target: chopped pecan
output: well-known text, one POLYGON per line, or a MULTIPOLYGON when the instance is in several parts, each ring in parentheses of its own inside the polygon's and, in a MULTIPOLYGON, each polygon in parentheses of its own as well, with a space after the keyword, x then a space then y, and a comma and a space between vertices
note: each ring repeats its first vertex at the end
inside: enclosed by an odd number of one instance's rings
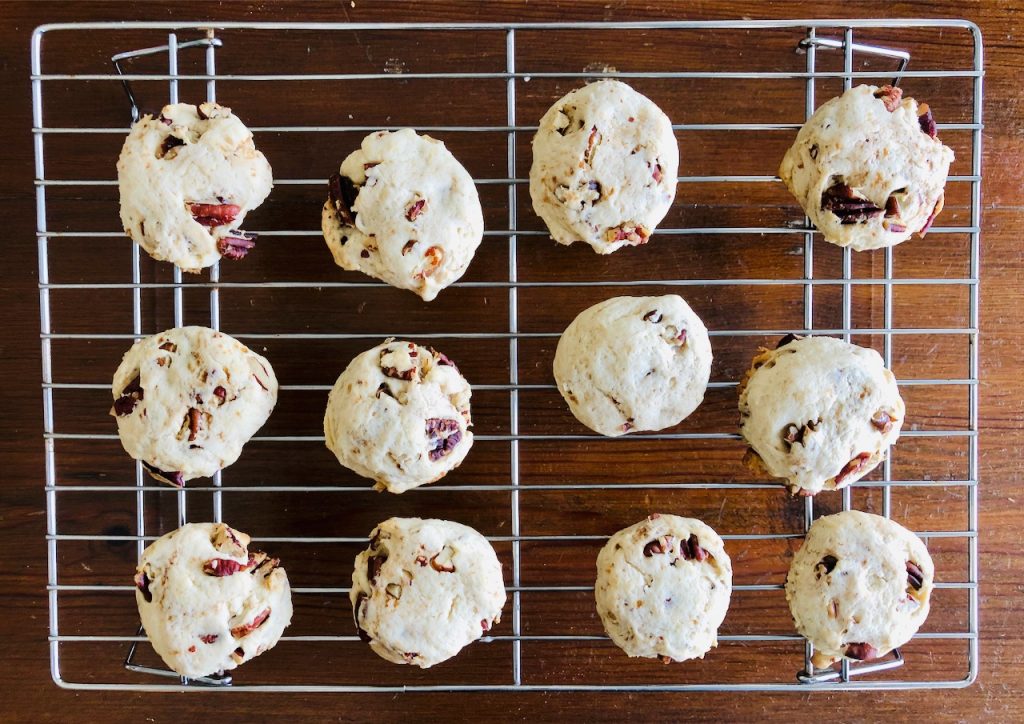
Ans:
POLYGON ((869 660, 877 658, 879 655, 878 649, 867 643, 850 643, 846 645, 845 654, 847 658, 859 660, 869 660))
POLYGON ((359 624, 359 612, 362 604, 366 599, 367 597, 365 593, 359 593, 353 607, 353 618, 359 639, 367 643, 371 642, 372 638, 367 633, 359 624))
POLYGON ((883 210, 868 200, 858 196, 852 188, 842 183, 836 183, 823 193, 821 201, 821 208, 830 212, 839 218, 841 224, 849 224, 862 223, 884 212, 883 210))
POLYGON ((218 240, 217 245, 217 249, 221 256, 233 260, 239 260, 245 257, 251 249, 255 248, 255 242, 258 237, 256 233, 237 230, 231 230, 231 236, 224 237, 218 240))
POLYGON ((874 97, 882 100, 886 108, 889 112, 893 112, 898 108, 902 98, 902 88, 886 85, 874 92, 874 97))
POLYGON ((187 422, 189 430, 189 434, 188 439, 190 442, 196 439, 202 417, 202 412, 196 408, 189 408, 187 415, 187 422))
POLYGON ((883 410, 877 410, 871 418, 871 424, 883 434, 890 432, 894 421, 887 411, 883 410))
POLYGON ((428 559, 424 555, 420 555, 416 557, 415 562, 418 566, 424 567, 428 564, 428 559))
POLYGON ((426 211, 426 199, 417 199, 406 211, 406 219, 413 222, 418 216, 426 211))
POLYGON ((862 452, 846 463, 839 473, 835 477, 834 482, 836 490, 844 484, 847 479, 860 473, 865 469, 871 456, 869 452, 862 452))
POLYGON ((804 336, 790 333, 781 338, 777 344, 775 349, 778 349, 791 343, 799 340, 804 339, 804 336))
POLYGON ((664 536, 662 537, 653 539, 646 544, 643 549, 643 555, 646 557, 652 557, 653 555, 671 552, 673 540, 673 536, 664 536))
POLYGON ((203 572, 207 575, 217 577, 223 577, 247 570, 253 566, 255 562, 255 552, 250 552, 249 559, 246 563, 240 563, 231 559, 212 559, 203 563, 203 572))
POLYGON ((912 561, 907 561, 906 566, 908 584, 915 590, 920 590, 923 585, 924 579, 924 574, 922 570, 917 564, 912 561))
POLYGON ((629 223, 628 222, 616 227, 609 227, 605 233, 605 242, 612 242, 625 241, 630 245, 641 245, 646 243, 649 237, 649 233, 642 225, 629 223))
POLYGON ((438 365, 445 366, 451 366, 457 371, 458 369, 454 362, 451 361, 445 354, 441 353, 430 347, 427 348, 435 358, 438 365))
POLYGON ((256 616, 252 622, 232 628, 230 632, 233 637, 237 639, 247 635, 264 624, 271 614, 271 609, 267 608, 256 616))
POLYGON ((218 386, 213 389, 213 394, 220 399, 221 403, 225 402, 227 393, 225 388, 222 386, 218 386))
POLYGON ((920 230, 917 232, 920 237, 924 237, 932 225, 935 219, 944 207, 944 196, 940 195, 940 196, 927 220, 920 230))
POLYGON ((394 366, 384 364, 385 357, 396 351, 389 347, 382 350, 380 356, 380 364, 382 372, 386 377, 408 381, 415 379, 418 373, 418 367, 414 364, 407 368, 400 371, 394 366))
POLYGON ((937 126, 930 108, 927 104, 921 103, 918 108, 918 120, 921 131, 933 139, 937 137, 937 126))
POLYGON ((407 652, 403 653, 404 660, 408 663, 412 663, 414 659, 418 658, 420 655, 416 652, 407 652))
POLYGON ((384 553, 369 557, 367 563, 367 572, 368 578, 371 583, 375 582, 384 564, 389 557, 384 553))
POLYGON ((708 552, 699 545, 699 540, 696 534, 691 534, 685 543, 680 545, 680 551, 684 559, 689 560, 696 560, 699 562, 706 560, 709 556, 708 552))
POLYGON ((379 386, 375 394, 376 398, 380 398, 382 394, 392 398, 396 399, 393 393, 387 383, 382 382, 379 386))
POLYGON ((834 619, 838 618, 839 612, 838 606, 838 602, 836 599, 832 599, 829 604, 827 612, 829 617, 834 619))
POLYGON ((819 153, 819 147, 817 144, 813 144, 809 150, 809 154, 812 160, 816 159, 819 153))
POLYGON ((164 158, 171 149, 181 146, 185 144, 184 140, 173 135, 168 135, 161 144, 157 156, 159 158, 164 158))
POLYGON ((191 203, 189 206, 190 212, 196 222, 209 228, 218 227, 232 222, 241 211, 241 207, 234 204, 217 204, 191 203))
POLYGON ((409 239, 403 247, 401 252, 403 256, 407 255, 411 251, 412 251, 416 244, 417 244, 417 240, 413 239, 409 239))
POLYGON ((481 619, 480 623, 483 631, 487 631, 490 629, 491 625, 486 619, 481 619))
POLYGON ((156 479, 178 487, 184 487, 185 483, 182 471, 163 471, 150 464, 143 461, 142 464, 149 474, 156 479))
POLYGON ((356 213, 352 209, 359 191, 353 182, 349 177, 334 173, 329 180, 329 198, 339 220, 345 226, 354 226, 356 213))
POLYGON ((152 602, 152 594, 149 588, 151 582, 150 580, 144 571, 138 571, 134 577, 134 582, 146 602, 152 602))
POLYGON ((454 564, 451 559, 451 555, 450 551, 446 557, 447 562, 440 561, 436 560, 446 551, 444 550, 436 554, 429 559, 430 566, 436 571, 439 572, 453 573, 456 569, 454 564))
POLYGON ((648 321, 656 324, 661 322, 664 316, 657 311, 659 310, 651 310, 644 315, 643 318, 644 321, 648 321))
POLYGON ((113 411, 118 416, 125 416, 131 414, 135 407, 138 401, 144 400, 144 391, 140 384, 140 377, 136 376, 122 391, 120 396, 113 404, 113 411))
POLYGON ((205 635, 201 635, 200 638, 201 641, 206 644, 211 644, 215 642, 219 638, 219 634, 207 634, 205 635))
POLYGON ((238 657, 243 659, 245 655, 244 648, 240 646, 234 650, 233 654, 238 657))
POLYGON ((678 342, 681 347, 686 345, 687 339, 687 330, 683 328, 676 337, 676 341, 678 342))
POLYGON ((808 434, 816 431, 817 427, 820 423, 820 419, 815 421, 809 421, 803 425, 789 424, 783 431, 783 440, 790 446, 797 443, 804 445, 808 434))
POLYGON ((265 391, 269 391, 265 384, 262 381, 254 372, 253 377, 259 386, 265 391))
POLYGON ((884 216, 887 218, 896 217, 900 215, 900 209, 898 200, 894 194, 890 194, 887 199, 884 211, 884 216))
POLYGON ((402 588, 399 584, 395 583, 388 583, 385 587, 385 591, 386 595, 396 600, 400 600, 402 593, 402 588))
POLYGON ((584 153, 584 162, 589 165, 592 164, 592 159, 597 147, 600 143, 602 138, 601 133, 597 130, 596 126, 593 126, 587 141, 587 147, 584 153))
MULTIPOLYGON (((821 568, 824 574, 830 574, 834 569, 838 562, 838 559, 832 555, 826 555, 816 564, 815 569, 821 568)), ((817 573, 818 577, 820 578, 821 573, 817 573)))
POLYGON ((436 418, 428 418, 426 422, 426 434, 431 448, 428 453, 430 461, 436 461, 450 454, 461 441, 462 435, 458 421, 454 419, 436 418))
POLYGON ((421 279, 431 276, 442 264, 445 256, 444 251, 440 246, 431 246, 426 249, 424 253, 424 264, 422 270, 415 275, 421 279))

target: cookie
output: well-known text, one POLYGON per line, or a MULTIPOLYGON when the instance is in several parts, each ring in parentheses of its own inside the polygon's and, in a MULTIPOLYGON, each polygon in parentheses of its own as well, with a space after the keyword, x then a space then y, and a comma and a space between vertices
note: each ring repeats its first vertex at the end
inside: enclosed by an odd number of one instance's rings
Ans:
POLYGON ((250 537, 222 523, 191 523, 161 537, 144 550, 135 576, 136 598, 143 627, 154 649, 172 670, 183 676, 200 677, 232 669, 273 647, 291 621, 292 607, 288 578, 278 560, 248 548, 250 537))
POLYGON ((491 545, 480 533, 465 525, 444 520, 411 518, 392 518, 377 526, 371 534, 370 547, 356 557, 350 594, 356 626, 360 637, 381 657, 391 662, 428 668, 450 658, 498 624, 506 598, 501 566, 491 545))
POLYGON ((645 244, 669 210, 675 195, 678 169, 678 148, 670 120, 652 101, 620 81, 602 80, 572 91, 557 101, 542 117, 533 142, 533 162, 530 174, 530 192, 535 212, 543 219, 553 239, 564 246, 580 241, 590 244, 598 254, 609 254, 625 246, 645 244))
POLYGON ((615 297, 588 308, 579 314, 560 337, 554 360, 554 374, 559 391, 578 420, 591 429, 606 436, 619 436, 632 431, 659 430, 675 425, 692 413, 702 402, 710 374, 712 351, 706 328, 700 319, 678 294, 656 297, 615 297))
POLYGON ((245 443, 263 426, 276 404, 278 384, 270 362, 227 334, 198 326, 171 329, 136 342, 124 357, 114 375, 112 391, 114 401, 110 413, 116 419, 122 446, 155 478, 180 487, 193 478, 210 476, 237 460, 245 443))
POLYGON ((195 106, 183 103, 165 106, 159 116, 146 115, 132 126, 117 163, 121 218, 126 234, 157 260, 170 261, 186 272, 196 272, 223 259, 241 260, 255 245, 256 234, 240 230, 247 214, 262 204, 273 187, 271 166, 255 147, 251 132, 228 108, 210 102, 195 106))
POLYGON ((836 490, 852 484, 874 469, 884 459, 889 447, 897 442, 906 412, 894 377, 876 351, 829 337, 798 337, 791 335, 783 339, 776 350, 760 350, 742 384, 739 398, 740 432, 750 447, 746 460, 755 472, 785 480, 793 492, 811 496, 823 490, 836 490))
POLYGON ((411 290, 427 301, 433 300, 440 291, 464 275, 483 236, 483 215, 473 178, 440 141, 405 128, 396 132, 379 131, 366 137, 359 148, 344 160, 338 173, 329 178, 329 197, 322 210, 322 231, 336 264, 344 269, 360 271, 398 288, 411 290))
POLYGON ((903 98, 901 88, 860 85, 823 104, 802 127, 779 167, 779 175, 827 242, 860 251, 894 246, 917 234, 923 238, 943 206, 945 182, 954 153, 937 138, 936 125, 929 107, 910 98, 903 98))
POLYGON ((471 388, 452 361, 438 351, 409 342, 389 340, 357 356, 338 378, 329 395, 324 421, 325 443, 342 465, 376 482, 375 489, 399 493, 440 479, 463 461, 473 444, 470 408, 471 388))
POLYGON ((718 534, 700 520, 665 514, 653 514, 646 519, 613 535, 598 555, 595 595, 599 615, 611 640, 631 657, 661 657, 666 663, 702 657, 717 644, 717 631, 725 617, 731 597, 732 575, 731 561, 718 534))
POLYGON ((864 660, 879 658, 910 640, 926 619, 934 583, 934 565, 924 544, 916 535, 899 524, 877 515, 851 510, 819 518, 810 527, 803 545, 795 555, 786 580, 786 595, 797 630, 813 644, 815 651, 812 661, 815 667, 824 667, 842 658, 864 660))

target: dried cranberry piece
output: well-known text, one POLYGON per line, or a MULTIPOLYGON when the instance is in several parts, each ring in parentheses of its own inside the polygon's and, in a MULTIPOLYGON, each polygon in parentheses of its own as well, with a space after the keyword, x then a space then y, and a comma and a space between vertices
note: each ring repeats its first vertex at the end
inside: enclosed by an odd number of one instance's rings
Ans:
POLYGON ((226 400, 226 389, 222 386, 218 386, 213 390, 213 394, 220 399, 222 403, 226 400))
POLYGON ((486 619, 482 619, 480 622, 482 630, 487 632, 490 628, 490 624, 486 619))
POLYGON ((882 100, 886 108, 889 112, 893 112, 898 108, 901 101, 903 92, 901 88, 889 85, 885 85, 874 92, 874 97, 882 100))
POLYGON ((178 487, 184 487, 185 483, 182 471, 163 471, 148 463, 142 461, 142 464, 149 474, 156 479, 178 487))
POLYGON ((230 632, 233 637, 237 639, 247 635, 264 624, 271 614, 271 610, 269 607, 257 615, 252 622, 232 628, 230 632))
POLYGON ((452 366, 457 372, 458 369, 454 362, 451 361, 445 354, 441 353, 430 347, 427 348, 436 359, 437 364, 444 366, 452 366))
POLYGON ((660 183, 663 179, 662 168, 660 164, 655 164, 652 175, 653 178, 656 183, 660 183))
POLYGON ((908 580, 908 584, 916 590, 920 590, 923 585, 924 579, 924 574, 921 568, 915 563, 911 561, 907 561, 906 568, 908 580))
POLYGON ((428 560, 425 556, 421 555, 416 557, 415 562, 418 566, 424 567, 428 564, 428 560))
POLYGON ((207 634, 205 635, 201 635, 200 638, 201 641, 206 644, 211 644, 218 640, 219 636, 218 634, 207 634))
POLYGON ((407 220, 414 221, 421 213, 425 212, 426 200, 424 199, 419 199, 412 204, 407 210, 405 215, 407 220))
POLYGON ((114 402, 113 407, 115 414, 119 416, 125 416, 131 414, 135 407, 138 401, 144 400, 144 391, 140 384, 140 377, 136 376, 122 391, 120 397, 114 402))
POLYGON ((839 473, 835 476, 834 483, 837 490, 842 485, 846 479, 859 473, 865 468, 871 456, 869 452, 862 452, 846 463, 839 473))
POLYGON ((883 209, 879 208, 869 200, 859 197, 852 188, 842 183, 836 183, 822 194, 821 208, 830 212, 839 218, 841 224, 849 224, 862 223, 883 213, 883 209))
POLYGON ((356 213, 352 209, 359 191, 351 179, 336 172, 329 178, 329 198, 336 211, 336 215, 341 223, 346 226, 354 226, 356 213))
POLYGON ((462 435, 458 421, 454 419, 430 418, 426 422, 426 434, 431 447, 428 454, 431 461, 436 461, 450 454, 461 441, 462 435))
POLYGON ((238 230, 230 230, 232 235, 219 239, 217 243, 217 250, 223 257, 233 260, 239 260, 245 257, 251 249, 255 248, 255 243, 258 236, 255 232, 245 232, 238 230))
POLYGON ((233 221, 241 211, 241 207, 234 204, 215 204, 191 203, 189 206, 191 214, 196 222, 204 226, 212 228, 224 225, 233 221))
POLYGON ((134 577, 134 582, 146 602, 152 602, 152 594, 149 588, 151 582, 145 572, 139 570, 134 577))
POLYGON ((930 108, 925 104, 919 106, 919 113, 918 120, 921 131, 933 139, 937 137, 937 126, 930 108))
POLYGON ((879 655, 878 649, 867 643, 850 643, 846 645, 845 656, 852 659, 863 660, 869 660, 877 658, 879 655))
POLYGON ((649 233, 643 226, 626 223, 614 228, 610 228, 605 232, 606 241, 610 242, 627 241, 629 245, 641 245, 646 243, 649 237, 649 233))

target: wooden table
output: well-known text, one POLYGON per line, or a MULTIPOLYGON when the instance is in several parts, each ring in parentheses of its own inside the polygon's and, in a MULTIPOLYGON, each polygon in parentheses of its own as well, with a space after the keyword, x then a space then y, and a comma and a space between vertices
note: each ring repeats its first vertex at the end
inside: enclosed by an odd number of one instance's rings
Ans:
POLYGON ((896 719, 1021 720, 1024 716, 1020 666, 1024 660, 1019 614, 1024 572, 1020 530, 1024 520, 1019 504, 1024 438, 1021 433, 1020 363, 1024 320, 1020 298, 1022 260, 1019 229, 1024 227, 1020 165, 1024 148, 1020 106, 1021 4, 1007 2, 857 3, 830 2, 560 3, 373 3, 358 0, 355 4, 312 2, 275 7, 264 3, 180 3, 171 9, 154 4, 13 2, 0 6, 4 101, 0 114, 8 161, 0 178, 0 213, 8 224, 8 253, 0 269, 0 289, 7 328, 1 349, 4 378, 12 381, 0 444, 4 462, 0 538, 6 562, 0 569, 0 588, 7 613, 0 622, 5 654, 0 671, 0 718, 11 721, 159 721, 205 716, 243 720, 348 720, 396 717, 530 719, 750 719, 756 717, 815 719, 837 714, 845 720, 896 719), (875 693, 699 694, 560 693, 356 695, 315 694, 224 696, 76 692, 60 690, 48 673, 44 495, 39 380, 38 305, 28 45, 31 29, 44 22, 133 19, 388 21, 495 21, 853 17, 963 17, 981 25, 986 46, 982 275, 981 477, 981 673, 977 682, 967 690, 875 693))

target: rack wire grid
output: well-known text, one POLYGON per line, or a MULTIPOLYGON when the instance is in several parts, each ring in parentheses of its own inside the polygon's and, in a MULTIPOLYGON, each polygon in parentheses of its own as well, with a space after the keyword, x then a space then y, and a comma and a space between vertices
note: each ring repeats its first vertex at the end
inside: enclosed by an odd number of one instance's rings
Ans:
POLYGON ((793 20, 785 21, 499 24, 209 23, 196 22, 59 24, 36 28, 31 47, 40 294, 51 671, 59 686, 80 689, 284 691, 519 690, 856 690, 967 686, 978 672, 978 345, 983 40, 975 24, 958 20, 793 20), (778 159, 817 104, 857 82, 892 82, 895 76, 910 94, 929 101, 957 158, 947 188, 947 209, 926 240, 861 255, 823 243, 775 176, 778 159), (801 500, 741 469, 735 410, 736 383, 757 348, 788 332, 836 335, 878 348, 900 379, 909 414, 900 443, 880 469, 854 487, 801 500), (193 278, 147 257, 118 230, 114 160, 131 118, 121 83, 146 111, 177 100, 223 100, 247 122, 276 170, 275 192, 249 223, 262 229, 256 253, 193 278), (656 100, 676 123, 682 173, 676 204, 649 245, 605 257, 553 244, 528 206, 529 141, 545 108, 570 89, 599 76, 621 78, 656 100), (316 225, 327 175, 370 131, 404 126, 442 138, 478 180, 488 231, 468 275, 431 304, 330 264, 316 225), (283 383, 278 410, 234 467, 179 492, 149 479, 121 450, 109 418, 109 374, 133 339, 188 322, 223 328, 271 357, 283 383), (294 622, 277 647, 229 676, 180 681, 159 662, 138 625, 131 575, 145 544, 185 521, 225 517, 286 563, 296 600, 294 622), (353 558, 374 524, 393 515, 445 516, 476 526, 494 543, 505 568, 510 602, 496 632, 429 672, 382 662, 353 634, 346 586, 353 558), (717 359, 703 408, 675 429, 608 440, 588 434, 565 410, 549 375, 553 348, 563 327, 584 307, 616 293, 666 293, 680 291, 709 324, 717 359), (925 538, 939 570, 930 619, 912 642, 883 661, 814 670, 809 646, 794 632, 782 589, 790 555, 816 515, 855 507, 893 516, 925 538), (338 467, 318 430, 326 392, 349 358, 388 335, 431 341, 457 360, 475 388, 476 445, 466 462, 443 482, 397 496, 370 492, 365 481, 338 467), (593 609, 594 557, 607 535, 657 509, 701 517, 722 533, 736 568, 732 606, 715 649, 702 661, 670 666, 627 658, 605 638, 593 609))

